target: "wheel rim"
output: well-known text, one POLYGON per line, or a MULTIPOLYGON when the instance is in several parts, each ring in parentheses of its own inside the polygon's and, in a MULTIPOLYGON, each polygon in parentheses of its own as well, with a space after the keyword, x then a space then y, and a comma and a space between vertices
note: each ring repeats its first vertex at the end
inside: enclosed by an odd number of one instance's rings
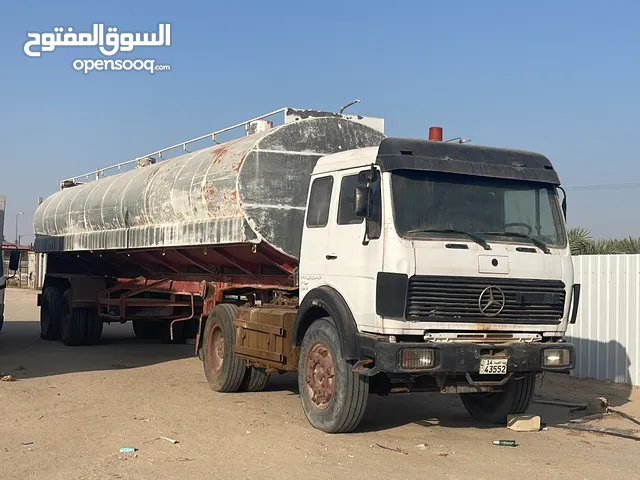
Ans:
POLYGON ((213 328, 209 337, 208 346, 207 350, 210 369, 214 374, 218 374, 221 370, 224 358, 224 338, 223 333, 219 325, 215 325, 213 328))
POLYGON ((322 410, 327 409, 333 399, 335 384, 334 386, 335 371, 333 358, 329 349, 324 343, 316 343, 312 347, 307 355, 306 362, 306 394, 316 408, 322 410))

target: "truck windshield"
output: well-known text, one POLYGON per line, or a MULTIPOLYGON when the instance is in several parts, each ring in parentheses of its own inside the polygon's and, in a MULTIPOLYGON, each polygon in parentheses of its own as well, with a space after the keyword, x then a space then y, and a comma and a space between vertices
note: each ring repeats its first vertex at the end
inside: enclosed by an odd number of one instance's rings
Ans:
POLYGON ((566 247, 566 236, 562 214, 554 185, 505 179, 412 170, 393 171, 391 183, 394 221, 399 235, 406 238, 415 238, 438 235, 451 235, 454 230, 462 232, 461 237, 473 235, 492 241, 503 241, 535 244, 545 251, 547 246, 561 248, 566 247))

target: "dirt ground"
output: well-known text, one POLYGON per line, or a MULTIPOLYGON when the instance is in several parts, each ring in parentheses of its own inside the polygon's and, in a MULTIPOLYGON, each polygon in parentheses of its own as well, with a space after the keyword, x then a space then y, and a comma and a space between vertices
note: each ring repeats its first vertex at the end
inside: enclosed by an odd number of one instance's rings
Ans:
MULTIPOLYGON (((0 335, 0 371, 15 377, 14 382, 0 382, 0 479, 192 479, 213 478, 326 479, 331 476, 354 479, 423 478, 481 479, 508 478, 618 479, 640 478, 640 442, 588 432, 577 432, 553 427, 573 417, 568 408, 534 404, 530 412, 539 414, 549 429, 533 433, 515 433, 505 427, 485 428, 470 419, 457 397, 434 394, 407 394, 385 397, 371 396, 365 418, 356 434, 328 435, 312 429, 305 420, 298 398, 295 375, 274 376, 263 393, 219 394, 209 388, 192 345, 168 345, 135 339, 130 324, 105 326, 102 346, 67 347, 62 344, 40 340, 35 292, 8 289, 5 326, 0 335), (517 448, 494 446, 492 440, 515 439, 517 448), (120 447, 136 447, 136 453, 119 453, 120 447), (158 437, 167 437, 179 441, 174 444, 158 437)), ((576 402, 603 395, 619 410, 640 417, 640 395, 628 387, 547 375, 537 395, 541 398, 576 402)), ((628 429, 638 426, 621 418, 606 418, 589 424, 628 429)))

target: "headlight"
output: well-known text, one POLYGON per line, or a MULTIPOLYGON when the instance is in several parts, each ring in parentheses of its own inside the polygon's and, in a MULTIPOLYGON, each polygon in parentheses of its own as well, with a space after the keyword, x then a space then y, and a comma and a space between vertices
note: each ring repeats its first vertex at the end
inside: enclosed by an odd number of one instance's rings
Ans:
POLYGON ((428 348, 405 348, 400 351, 400 359, 399 359, 401 368, 408 370, 419 370, 433 367, 435 363, 435 353, 434 349, 428 348))
POLYGON ((543 350, 543 361, 542 363, 544 367, 558 367, 569 366, 571 361, 571 354, 570 350, 566 349, 558 348, 551 348, 543 350))

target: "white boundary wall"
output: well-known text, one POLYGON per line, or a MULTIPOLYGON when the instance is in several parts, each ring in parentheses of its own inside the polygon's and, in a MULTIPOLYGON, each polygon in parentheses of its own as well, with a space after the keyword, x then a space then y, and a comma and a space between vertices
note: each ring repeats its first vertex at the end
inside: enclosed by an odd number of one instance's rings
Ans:
POLYGON ((575 283, 582 284, 580 303, 577 320, 574 325, 569 325, 566 336, 568 341, 576 346, 576 368, 572 371, 572 376, 636 385, 640 384, 640 255, 586 255, 573 257, 575 272, 575 283))

